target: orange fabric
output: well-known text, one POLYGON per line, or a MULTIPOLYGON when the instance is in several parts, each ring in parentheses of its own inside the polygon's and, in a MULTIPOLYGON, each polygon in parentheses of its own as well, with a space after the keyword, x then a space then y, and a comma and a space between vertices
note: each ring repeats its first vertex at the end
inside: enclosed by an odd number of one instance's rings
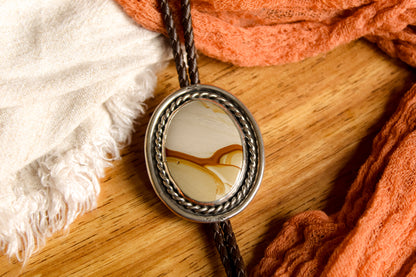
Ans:
MULTIPOLYGON (((260 66, 293 62, 328 51, 339 45, 363 37, 378 44, 380 48, 391 56, 399 58, 412 66, 416 66, 416 27, 410 24, 416 24, 416 0, 273 0, 193 0, 191 8, 195 37, 195 44, 198 50, 211 57, 242 66, 260 66)), ((133 19, 146 28, 159 32, 165 32, 160 15, 157 8, 156 0, 116 0, 133 19)), ((172 1, 174 10, 178 10, 180 1, 172 1)))
POLYGON ((371 155, 361 168, 356 179, 351 187, 341 210, 334 215, 328 216, 320 211, 305 212, 294 217, 287 222, 277 237, 268 247, 264 257, 254 270, 253 276, 315 276, 322 273, 326 276, 403 276, 407 275, 416 276, 416 84, 406 95, 395 113, 375 139, 371 155))
MULTIPOLYGON (((416 276, 416 84, 402 100, 396 112, 374 140, 372 153, 360 170, 356 179, 352 185, 342 208, 338 213, 330 216, 321 211, 304 212, 290 219, 267 249, 264 257, 252 272, 253 276, 381 276, 416 276)), ((416 0, 387 0, 383 1, 365 0, 246 0, 193 0, 192 9, 196 47, 206 55, 242 66, 268 65, 297 61, 329 50, 341 44, 363 37, 375 43, 390 56, 399 58, 410 65, 416 67, 416 0)), ((122 5, 126 12, 140 24, 149 29, 160 32, 165 32, 155 0, 116 0, 122 5)), ((175 1, 173 9, 178 10, 179 1, 175 1)))

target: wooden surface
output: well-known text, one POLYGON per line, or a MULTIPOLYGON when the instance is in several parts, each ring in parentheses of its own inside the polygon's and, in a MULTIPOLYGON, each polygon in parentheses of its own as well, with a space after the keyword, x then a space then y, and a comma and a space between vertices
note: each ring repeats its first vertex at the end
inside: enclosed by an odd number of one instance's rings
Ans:
MULTIPOLYGON (((259 125, 263 135, 266 157, 265 175, 260 190, 248 208, 231 220, 244 258, 249 270, 260 260, 267 245, 275 236, 286 219, 300 212, 313 209, 322 209, 329 213, 337 211, 341 206, 349 186, 371 149, 371 140, 394 110, 400 98, 416 78, 416 72, 403 64, 386 56, 374 46, 364 41, 358 41, 338 48, 329 53, 297 63, 263 68, 240 68, 201 56, 199 62, 201 79, 203 83, 216 85, 233 93, 251 110, 259 125)), ((143 152, 144 131, 150 114, 163 98, 178 88, 175 66, 171 65, 160 73, 155 98, 147 102, 148 112, 137 126, 132 145, 123 150, 123 159, 115 163, 102 181, 102 189, 96 209, 80 217, 71 225, 69 234, 62 232, 47 240, 46 246, 32 256, 24 267, 15 261, 0 256, 0 275, 13 276, 128 276, 224 276, 223 269, 213 243, 203 225, 189 222, 175 216, 158 200, 146 175, 143 152)))

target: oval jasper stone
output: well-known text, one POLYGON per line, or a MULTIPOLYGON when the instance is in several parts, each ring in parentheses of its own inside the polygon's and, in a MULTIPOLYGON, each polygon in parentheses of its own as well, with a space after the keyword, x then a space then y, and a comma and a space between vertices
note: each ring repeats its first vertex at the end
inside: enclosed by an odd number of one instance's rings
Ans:
POLYGON ((200 99, 189 102, 176 110, 169 121, 165 132, 164 155, 168 171, 178 190, 186 197, 197 202, 208 203, 220 200, 236 190, 241 182, 243 163, 243 152, 241 131, 227 111, 217 103, 204 99, 200 99))

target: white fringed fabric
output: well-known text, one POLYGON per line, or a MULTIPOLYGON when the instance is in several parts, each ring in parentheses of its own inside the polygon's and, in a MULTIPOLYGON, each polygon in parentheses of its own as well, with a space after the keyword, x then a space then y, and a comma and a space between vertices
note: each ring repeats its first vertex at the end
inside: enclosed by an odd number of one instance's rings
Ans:
POLYGON ((136 24, 111 0, 40 0, 24 1, 0 0, 0 251, 23 262, 44 243, 45 238, 57 231, 68 227, 78 215, 95 207, 100 188, 98 177, 103 176, 105 167, 110 166, 112 160, 120 158, 119 147, 129 142, 134 120, 143 112, 143 102, 151 95, 156 83, 155 73, 169 58, 169 51, 164 39, 156 33, 145 30, 136 24))

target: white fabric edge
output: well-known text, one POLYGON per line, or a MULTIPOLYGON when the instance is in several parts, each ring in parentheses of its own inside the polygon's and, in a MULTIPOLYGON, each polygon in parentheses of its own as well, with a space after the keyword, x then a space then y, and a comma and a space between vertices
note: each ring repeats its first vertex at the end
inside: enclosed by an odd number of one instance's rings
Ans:
POLYGON ((145 110, 144 101, 152 96, 157 79, 155 73, 168 63, 164 62, 155 65, 140 76, 139 85, 129 91, 116 94, 109 98, 104 104, 112 118, 113 122, 110 133, 97 135, 81 146, 62 152, 57 152, 53 150, 33 163, 31 170, 36 171, 42 185, 46 188, 45 192, 49 194, 49 199, 60 199, 48 204, 48 209, 32 213, 29 220, 22 222, 7 234, 0 234, 0 250, 11 259, 15 257, 20 262, 26 263, 31 255, 35 253, 45 244, 45 240, 56 232, 62 230, 68 230, 69 225, 80 215, 95 208, 100 189, 99 178, 104 177, 104 169, 112 165, 111 161, 120 159, 120 149, 130 143, 133 128, 136 118, 143 114, 145 110), (74 189, 87 194, 86 201, 80 203, 71 199, 71 195, 58 189, 61 182, 69 183, 74 189))

